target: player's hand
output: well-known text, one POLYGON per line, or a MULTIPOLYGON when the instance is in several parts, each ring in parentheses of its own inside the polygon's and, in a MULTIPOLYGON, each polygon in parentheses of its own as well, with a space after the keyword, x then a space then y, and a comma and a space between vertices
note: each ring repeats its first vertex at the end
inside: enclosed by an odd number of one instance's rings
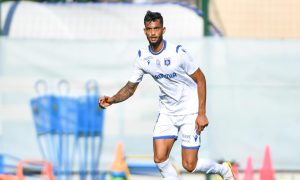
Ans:
POLYGON ((112 103, 111 98, 107 96, 102 96, 104 97, 99 98, 99 102, 97 103, 99 103, 99 107, 104 109, 111 105, 112 103))
POLYGON ((208 120, 207 116, 204 114, 202 115, 198 115, 196 119, 196 131, 199 135, 205 128, 206 127, 207 127, 209 123, 208 120))

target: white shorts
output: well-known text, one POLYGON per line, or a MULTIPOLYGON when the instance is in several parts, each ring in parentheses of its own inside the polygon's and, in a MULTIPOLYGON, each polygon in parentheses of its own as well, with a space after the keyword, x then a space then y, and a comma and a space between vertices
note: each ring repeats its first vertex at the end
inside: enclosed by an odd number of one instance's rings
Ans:
POLYGON ((159 114, 158 118, 155 125, 153 133, 153 140, 160 139, 168 139, 172 138, 177 139, 179 131, 181 131, 182 148, 191 149, 199 149, 201 144, 201 137, 196 132, 195 125, 195 121, 197 116, 197 112, 196 114, 184 115, 177 115, 175 116, 163 114, 159 114))

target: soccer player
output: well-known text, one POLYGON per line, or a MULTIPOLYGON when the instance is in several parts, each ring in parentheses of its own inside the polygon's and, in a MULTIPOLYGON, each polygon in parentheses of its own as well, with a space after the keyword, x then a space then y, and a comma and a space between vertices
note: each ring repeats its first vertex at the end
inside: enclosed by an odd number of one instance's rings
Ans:
POLYGON ((144 20, 144 32, 149 42, 149 46, 138 51, 138 55, 135 64, 133 74, 125 86, 118 91, 113 97, 106 96, 99 98, 99 107, 106 108, 113 104, 124 101, 133 95, 138 85, 142 80, 144 74, 150 74, 159 87, 160 91, 159 99, 160 105, 159 115, 154 128, 153 137, 154 161, 159 169, 164 179, 171 180, 178 180, 179 178, 176 171, 169 160, 169 155, 173 145, 177 138, 179 130, 181 131, 182 149, 182 166, 189 172, 199 172, 220 174, 225 180, 235 180, 229 163, 219 164, 211 160, 207 159, 198 158, 198 151, 200 147, 200 134, 208 125, 208 120, 206 114, 206 81, 204 75, 186 50, 180 45, 173 44, 163 39, 163 35, 167 29, 163 25, 163 18, 160 13, 156 12, 147 11, 144 20))

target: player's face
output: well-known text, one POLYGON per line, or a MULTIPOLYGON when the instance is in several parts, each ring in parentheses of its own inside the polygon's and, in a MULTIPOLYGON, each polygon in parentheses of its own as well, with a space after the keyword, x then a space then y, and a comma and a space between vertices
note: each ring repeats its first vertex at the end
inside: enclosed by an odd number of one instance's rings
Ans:
POLYGON ((144 32, 151 46, 155 46, 159 45, 162 41, 164 32, 165 32, 165 27, 163 27, 159 20, 154 20, 156 21, 146 22, 145 25, 144 32))

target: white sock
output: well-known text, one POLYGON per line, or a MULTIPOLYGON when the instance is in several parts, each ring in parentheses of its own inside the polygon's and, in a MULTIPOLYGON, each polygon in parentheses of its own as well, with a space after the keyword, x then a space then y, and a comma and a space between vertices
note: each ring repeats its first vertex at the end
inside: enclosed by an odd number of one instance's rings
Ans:
POLYGON ((227 167, 221 164, 219 164, 213 161, 212 160, 199 158, 197 163, 196 167, 193 172, 202 172, 208 174, 221 174, 219 175, 223 176, 227 173, 228 169, 227 167))
POLYGON ((164 179, 169 180, 179 180, 176 170, 173 166, 169 160, 168 158, 167 160, 161 163, 156 163, 156 164, 160 171, 162 176, 163 176, 164 179))

